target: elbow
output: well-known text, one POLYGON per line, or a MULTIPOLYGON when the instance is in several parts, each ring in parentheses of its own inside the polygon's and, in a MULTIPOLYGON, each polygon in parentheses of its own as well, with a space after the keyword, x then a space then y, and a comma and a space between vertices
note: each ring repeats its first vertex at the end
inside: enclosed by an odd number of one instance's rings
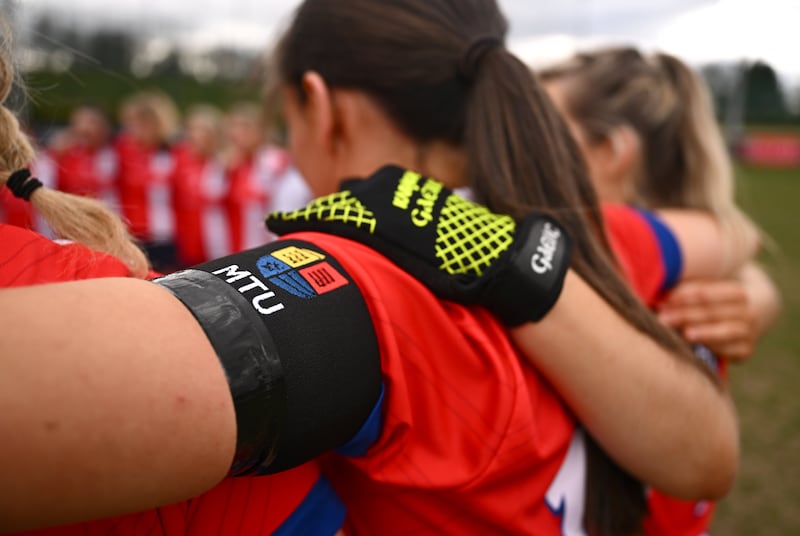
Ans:
POLYGON ((686 465, 687 470, 682 488, 683 494, 676 494, 676 497, 688 500, 720 500, 732 490, 738 470, 740 454, 737 428, 734 423, 732 431, 721 434, 717 441, 706 442, 695 450, 696 454, 686 465))
POLYGON ((733 486, 737 475, 739 462, 739 455, 738 442, 734 442, 734 446, 729 446, 722 451, 715 454, 715 459, 707 461, 707 467, 706 471, 700 473, 702 476, 697 483, 698 487, 696 500, 712 500, 716 501, 725 497, 731 490, 733 486))

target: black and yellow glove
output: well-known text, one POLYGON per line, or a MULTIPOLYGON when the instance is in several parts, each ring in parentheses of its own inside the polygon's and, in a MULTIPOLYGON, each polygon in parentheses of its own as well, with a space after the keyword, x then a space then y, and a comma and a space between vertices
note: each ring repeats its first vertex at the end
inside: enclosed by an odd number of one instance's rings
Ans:
POLYGON ((541 319, 557 301, 570 260, 571 242, 566 233, 552 217, 534 212, 518 224, 509 216, 492 213, 485 207, 464 199, 434 180, 398 167, 387 166, 365 180, 346 181, 339 192, 316 200, 300 210, 270 214, 267 219, 268 229, 279 235, 301 231, 318 231, 341 236, 360 242, 383 254, 421 282, 440 297, 462 303, 484 305, 510 327, 541 319))

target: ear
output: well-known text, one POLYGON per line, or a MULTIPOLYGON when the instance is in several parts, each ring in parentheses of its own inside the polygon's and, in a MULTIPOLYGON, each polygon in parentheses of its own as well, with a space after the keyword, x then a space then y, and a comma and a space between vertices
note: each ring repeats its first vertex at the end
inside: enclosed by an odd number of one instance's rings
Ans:
POLYGON ((308 125, 312 129, 313 137, 319 149, 327 151, 335 151, 337 138, 336 127, 337 123, 332 94, 330 89, 320 74, 314 71, 308 71, 302 76, 301 86, 306 98, 303 107, 303 114, 308 125))
POLYGON ((608 141, 610 145, 610 160, 609 164, 613 171, 614 175, 621 177, 628 177, 632 173, 639 158, 641 145, 639 137, 633 129, 627 125, 622 125, 613 128, 608 135, 608 141))

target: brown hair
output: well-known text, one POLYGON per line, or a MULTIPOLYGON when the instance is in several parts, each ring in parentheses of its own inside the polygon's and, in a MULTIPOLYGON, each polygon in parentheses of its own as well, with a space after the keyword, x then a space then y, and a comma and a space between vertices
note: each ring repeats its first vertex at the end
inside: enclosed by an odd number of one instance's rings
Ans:
POLYGON ((712 103, 707 86, 695 72, 680 60, 668 54, 656 53, 646 56, 631 47, 614 47, 578 54, 568 61, 540 71, 539 76, 544 82, 556 80, 563 83, 567 112, 581 127, 591 141, 599 141, 607 137, 613 128, 624 125, 631 127, 640 139, 642 150, 641 168, 633 185, 634 202, 649 208, 688 208, 705 210, 715 215, 722 224, 732 228, 734 236, 753 236, 757 228, 735 204, 733 171, 723 137, 715 118, 712 103))
MULTIPOLYGON (((657 322, 631 293, 618 275, 603 237, 601 216, 579 152, 563 122, 525 65, 502 46, 508 27, 494 0, 389 0, 306 0, 298 9, 293 23, 279 44, 275 61, 279 82, 295 86, 303 100, 300 80, 309 69, 318 72, 331 87, 355 88, 366 93, 379 104, 400 129, 420 143, 443 141, 462 147, 467 157, 468 183, 479 200, 493 209, 520 218, 534 209, 555 214, 576 241, 573 266, 626 320, 690 362, 695 362, 682 342, 657 322), (480 41, 485 48, 479 62, 470 69, 458 68, 467 51, 480 41)), ((628 535, 639 531, 646 507, 643 486, 617 466, 590 440, 586 525, 594 535, 628 535)))
MULTIPOLYGON (((98 201, 61 192, 41 186, 31 194, 30 201, 47 222, 58 237, 81 243, 93 249, 113 255, 126 264, 133 276, 144 278, 148 271, 148 263, 144 254, 132 240, 123 222, 98 201)), ((17 118, 4 104, 14 84, 15 78, 14 68, 10 56, 11 47, 10 34, 6 28, 0 28, 3 41, 0 47, 0 141, 0 187, 4 186, 10 175, 15 171, 25 168, 34 160, 35 154, 29 139, 22 132, 17 118)))

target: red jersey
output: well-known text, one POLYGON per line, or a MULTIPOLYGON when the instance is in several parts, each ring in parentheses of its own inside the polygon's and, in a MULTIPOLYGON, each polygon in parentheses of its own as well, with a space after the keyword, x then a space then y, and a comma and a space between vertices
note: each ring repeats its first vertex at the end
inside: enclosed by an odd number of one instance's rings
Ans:
MULTIPOLYGON (((264 226, 264 216, 273 210, 273 206, 276 199, 276 192, 283 182, 296 174, 292 166, 287 151, 277 147, 267 147, 238 165, 228 170, 229 183, 230 187, 226 204, 228 209, 231 234, 231 247, 234 252, 252 248, 270 241, 274 238, 264 226)), ((297 209, 309 199, 298 200, 297 209)), ((286 201, 280 201, 286 207, 286 201)))
POLYGON ((126 277, 130 275, 128 268, 119 260, 109 255, 94 251, 81 244, 75 243, 58 243, 30 230, 10 225, 0 224, 0 242, 3 246, 0 250, 0 287, 4 288, 101 277, 126 277))
POLYGON ((118 173, 117 155, 111 146, 96 148, 75 145, 59 153, 56 158, 57 170, 56 184, 58 189, 65 192, 92 197, 103 201, 108 207, 117 208, 119 204, 116 181, 118 173))
POLYGON ((260 536, 270 534, 277 536, 333 536, 341 526, 344 516, 344 508, 325 478, 321 476, 317 463, 310 462, 291 470, 270 476, 229 478, 198 497, 176 504, 142 512, 73 525, 27 532, 25 536, 260 536))
POLYGON ((123 134, 116 142, 115 147, 117 152, 119 169, 118 180, 122 215, 129 223, 131 231, 136 237, 149 242, 162 243, 172 241, 174 232, 174 218, 170 196, 171 185, 169 181, 172 171, 172 159, 169 149, 145 146, 128 136, 123 134))
POLYGON ((285 236, 313 243, 335 258, 357 284, 369 310, 379 346, 384 387, 383 408, 373 413, 381 420, 376 439, 364 452, 332 455, 326 459, 326 473, 348 508, 347 534, 537 534, 541 535, 582 534, 585 461, 582 436, 560 398, 533 368, 524 364, 510 343, 504 328, 488 311, 440 300, 413 278, 369 247, 338 237, 314 233, 299 233, 285 236))
POLYGON ((0 222, 29 229, 36 228, 36 213, 31 204, 25 200, 14 197, 8 188, 4 187, 0 189, 0 222))
MULTIPOLYGON (((341 527, 344 517, 344 507, 325 478, 321 476, 317 462, 310 462, 286 472, 268 476, 255 476, 226 479, 206 493, 184 502, 143 512, 95 521, 25 533, 31 536, 138 536, 144 534, 152 536, 260 536, 266 534, 283 535, 331 536, 341 527)), ((104 277, 125 277, 130 273, 123 263, 112 256, 94 251, 78 243, 58 244, 30 230, 0 223, 0 288, 104 277)))
MULTIPOLYGON (((326 470, 349 509, 348 534, 484 533, 525 534, 584 534, 582 526, 585 465, 582 437, 555 393, 530 367, 523 366, 509 345, 503 329, 487 312, 441 301, 408 280, 409 276, 368 248, 332 237, 301 233, 295 236, 330 250, 357 283, 370 310, 380 346, 385 389, 380 429, 375 442, 361 455, 348 458, 333 456, 326 461, 326 470)), ((621 262, 630 272, 643 299, 650 302, 676 282, 681 272, 680 251, 669 230, 648 214, 625 207, 609 207, 609 236, 620 252, 621 262)), ((690 506, 695 523, 706 527, 711 513, 706 503, 679 504, 651 491, 652 516, 646 522, 650 535, 666 527, 668 534, 684 534, 690 525, 673 517, 690 506)))
MULTIPOLYGON (((682 262, 680 250, 675 238, 663 223, 650 212, 638 210, 629 206, 605 204, 603 210, 608 238, 627 279, 639 297, 650 307, 655 306, 666 291, 675 286, 680 278, 682 262)), ((651 490, 648 495, 648 506, 650 513, 644 524, 645 532, 648 536, 700 536, 707 533, 713 515, 714 503, 707 501, 685 501, 671 498, 655 490, 651 490)))
POLYGON ((231 253, 229 224, 224 202, 228 189, 227 179, 222 165, 218 160, 198 155, 188 144, 182 143, 173 148, 174 165, 170 181, 173 187, 173 202, 176 230, 176 242, 180 262, 186 266, 202 263, 231 253))
POLYGON ((624 205, 604 204, 602 208, 606 229, 607 237, 626 278, 634 291, 649 308, 655 306, 664 293, 676 285, 681 276, 682 264, 681 252, 676 240, 669 229, 650 212, 640 210, 624 205))

